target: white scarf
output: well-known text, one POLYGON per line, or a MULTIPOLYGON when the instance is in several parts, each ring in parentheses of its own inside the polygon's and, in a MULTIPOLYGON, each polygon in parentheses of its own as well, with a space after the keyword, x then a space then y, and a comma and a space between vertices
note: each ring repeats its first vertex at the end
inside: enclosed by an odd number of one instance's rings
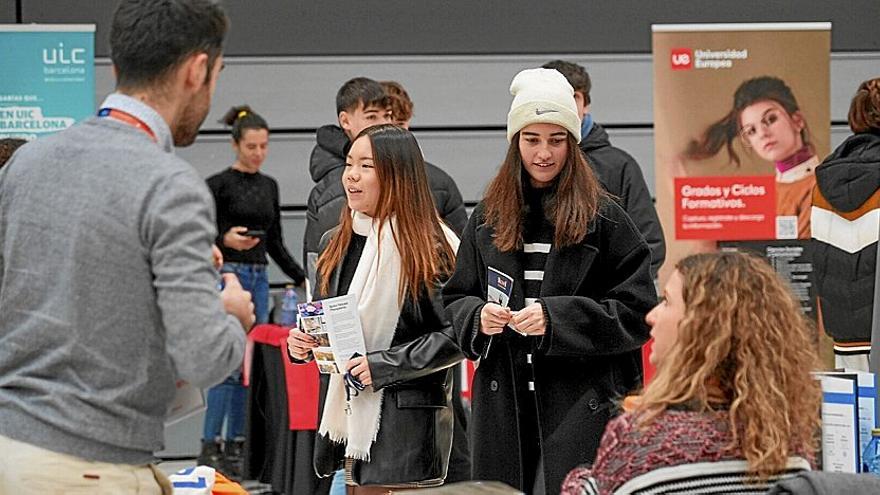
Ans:
MULTIPOLYGON (((398 296, 401 282, 401 263, 400 254, 392 233, 397 227, 396 220, 385 221, 381 226, 370 217, 360 212, 353 212, 352 231, 367 238, 348 292, 356 297, 367 352, 389 349, 402 310, 398 296)), ((380 425, 383 390, 375 391, 369 386, 350 400, 350 414, 346 414, 346 395, 343 374, 331 374, 319 431, 320 435, 328 435, 332 441, 346 444, 345 456, 355 459, 369 461, 371 444, 376 440, 380 425)), ((454 252, 460 242, 453 232, 444 225, 443 230, 454 252)))

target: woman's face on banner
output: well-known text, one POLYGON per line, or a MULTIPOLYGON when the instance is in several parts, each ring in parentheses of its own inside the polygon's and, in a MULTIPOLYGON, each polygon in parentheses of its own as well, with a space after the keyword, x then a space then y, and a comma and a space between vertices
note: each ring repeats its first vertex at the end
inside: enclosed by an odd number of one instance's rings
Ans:
POLYGON ((773 162, 781 161, 790 157, 803 147, 801 132, 805 126, 800 111, 790 115, 778 102, 771 100, 762 100, 744 108, 740 114, 740 133, 745 144, 756 152, 762 159, 773 162))
POLYGON ((565 164, 568 154, 568 131, 560 125, 545 123, 535 123, 524 127, 519 134, 519 149, 523 164, 529 176, 532 186, 537 188, 549 186, 556 178, 565 164))
POLYGON ((346 160, 345 170, 342 177, 343 185, 347 197, 348 205, 351 210, 360 212, 370 216, 374 216, 378 201, 381 187, 373 159, 373 152, 370 139, 364 135, 353 142, 346 160))

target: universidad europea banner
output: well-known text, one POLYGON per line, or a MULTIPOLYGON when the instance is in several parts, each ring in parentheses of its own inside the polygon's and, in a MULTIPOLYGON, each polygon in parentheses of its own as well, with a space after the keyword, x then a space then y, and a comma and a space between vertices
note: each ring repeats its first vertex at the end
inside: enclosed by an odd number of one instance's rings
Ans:
POLYGON ((830 128, 829 85, 830 23, 778 23, 766 24, 653 25, 655 152, 657 176, 658 209, 668 238, 707 241, 809 239, 811 189, 815 183, 814 169, 829 150, 830 128))
POLYGON ((830 23, 762 23, 750 24, 652 25, 654 88, 655 154, 657 206, 667 241, 667 254, 660 281, 667 277, 677 261, 690 253, 719 250, 747 250, 764 256, 789 283, 806 314, 815 317, 815 295, 809 246, 812 191, 815 181, 815 169, 830 149, 830 23))

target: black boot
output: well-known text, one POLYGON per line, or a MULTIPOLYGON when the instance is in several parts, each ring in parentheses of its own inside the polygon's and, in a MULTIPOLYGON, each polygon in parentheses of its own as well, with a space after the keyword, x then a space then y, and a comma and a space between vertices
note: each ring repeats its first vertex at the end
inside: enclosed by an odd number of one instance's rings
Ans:
POLYGON ((229 470, 224 461, 223 450, 223 446, 220 440, 202 440, 202 445, 201 452, 197 459, 197 464, 213 467, 215 470, 219 471, 225 475, 229 470))
POLYGON ((224 455, 224 461, 229 470, 229 477, 234 481, 241 481, 243 476, 244 460, 244 438, 236 438, 235 440, 229 441, 225 444, 224 455))

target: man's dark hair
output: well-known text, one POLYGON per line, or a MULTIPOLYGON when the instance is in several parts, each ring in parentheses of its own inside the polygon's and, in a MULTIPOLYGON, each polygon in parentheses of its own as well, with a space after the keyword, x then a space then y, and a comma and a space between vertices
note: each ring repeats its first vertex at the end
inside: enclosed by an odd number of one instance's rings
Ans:
POLYGON ((591 80, 589 74, 583 66, 574 63, 561 60, 553 60, 543 65, 542 68, 549 69, 554 69, 561 73, 568 81, 574 90, 582 92, 585 97, 585 104, 591 104, 590 92, 591 88, 591 80))
POLYGON ((144 88, 163 81, 166 76, 189 56, 202 52, 209 54, 208 79, 212 71, 213 65, 222 52, 223 43, 229 24, 228 18, 221 7, 212 0, 122 0, 115 11, 110 32, 111 57, 117 73, 117 88, 144 88))
POLYGON ((338 91, 336 97, 336 109, 337 115, 343 111, 350 112, 355 111, 361 104, 365 108, 373 106, 387 107, 389 102, 385 91, 381 84, 374 80, 364 77, 356 77, 346 82, 338 91))
POLYGON ((0 169, 4 166, 18 148, 28 142, 24 139, 10 138, 5 138, 0 140, 0 169))

